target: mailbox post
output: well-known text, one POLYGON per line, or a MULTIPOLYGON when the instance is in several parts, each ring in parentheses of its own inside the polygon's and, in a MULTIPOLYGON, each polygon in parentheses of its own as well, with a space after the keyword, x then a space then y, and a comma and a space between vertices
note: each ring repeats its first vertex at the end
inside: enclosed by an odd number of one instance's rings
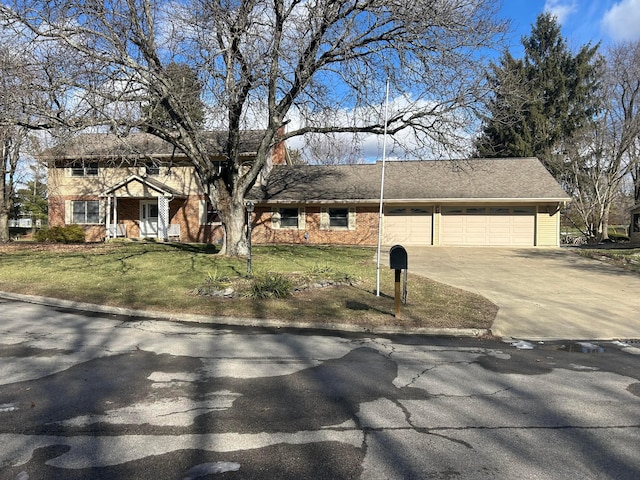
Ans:
POLYGON ((406 302, 406 289, 408 265, 408 256, 405 248, 401 245, 395 245, 389 250, 390 262, 390 269, 395 270, 395 317, 398 317, 400 310, 401 297, 404 304, 406 302), (402 295, 401 293, 401 273, 403 269, 405 271, 404 280, 404 287, 402 295))

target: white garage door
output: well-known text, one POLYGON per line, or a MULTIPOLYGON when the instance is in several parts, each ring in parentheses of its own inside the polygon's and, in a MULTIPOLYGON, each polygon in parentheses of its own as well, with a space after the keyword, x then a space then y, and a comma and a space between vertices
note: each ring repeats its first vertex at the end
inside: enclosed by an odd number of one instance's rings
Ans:
POLYGON ((432 216, 431 209, 427 207, 400 207, 398 208, 387 208, 384 212, 383 235, 383 243, 390 245, 398 244, 407 245, 432 245, 432 216))
POLYGON ((516 246, 533 246, 535 237, 535 222, 534 209, 530 207, 444 207, 442 211, 441 226, 441 245, 516 246))

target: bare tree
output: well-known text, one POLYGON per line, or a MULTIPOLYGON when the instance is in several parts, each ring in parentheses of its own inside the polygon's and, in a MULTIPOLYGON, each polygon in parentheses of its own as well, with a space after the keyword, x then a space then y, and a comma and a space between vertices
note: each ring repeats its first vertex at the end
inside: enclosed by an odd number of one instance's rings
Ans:
POLYGON ((1 45, 0 50, 0 188, 0 243, 10 241, 8 221, 14 206, 14 197, 17 184, 17 177, 20 166, 21 156, 28 139, 29 129, 20 124, 24 118, 24 112, 22 106, 24 99, 28 95, 27 80, 28 71, 24 67, 23 60, 18 52, 7 45, 1 45))
POLYGON ((364 162, 358 143, 353 136, 332 134, 311 136, 308 140, 303 155, 306 163, 311 164, 331 165, 342 164, 355 164, 364 162))
POLYGON ((620 199, 624 179, 631 174, 636 182, 640 171, 640 159, 638 147, 640 140, 640 42, 632 43, 623 43, 610 48, 607 53, 603 82, 600 91, 601 99, 601 112, 591 125, 582 132, 582 136, 572 145, 568 147, 571 169, 569 184, 574 200, 573 210, 578 213, 581 222, 585 227, 585 235, 595 240, 608 240, 609 213, 614 202, 620 199))
POLYGON ((498 0, 416 0, 412 2, 381 0, 328 1, 324 0, 188 0, 179 3, 160 0, 115 0, 106 4, 99 2, 12 0, 0 4, 0 14, 18 30, 40 39, 57 43, 60 50, 71 51, 76 61, 66 76, 82 94, 84 104, 92 107, 91 118, 147 131, 173 144, 190 160, 211 200, 217 205, 225 230, 225 253, 232 255, 245 253, 244 196, 254 185, 274 145, 294 136, 334 133, 383 134, 382 101, 385 79, 390 78, 393 91, 404 94, 405 102, 395 107, 388 119, 388 130, 391 135, 413 128, 414 137, 428 145, 445 144, 452 148, 468 140, 461 133, 474 123, 473 108, 483 93, 482 50, 495 45, 505 26, 496 20, 498 0), (186 64, 196 72, 203 87, 202 98, 208 106, 208 126, 228 132, 224 153, 227 160, 222 170, 212 162, 201 129, 174 88, 168 66, 173 63, 186 64), (239 154, 241 131, 248 126, 264 130, 255 161, 249 169, 242 169, 239 154), (171 122, 155 123, 142 115, 143 109, 123 105, 141 105, 152 97, 154 106, 162 106, 171 122))

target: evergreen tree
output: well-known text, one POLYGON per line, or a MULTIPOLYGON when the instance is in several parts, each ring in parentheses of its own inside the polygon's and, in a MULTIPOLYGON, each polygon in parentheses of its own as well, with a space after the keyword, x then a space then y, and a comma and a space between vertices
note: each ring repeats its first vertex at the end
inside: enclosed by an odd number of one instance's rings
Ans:
POLYGON ((573 135, 590 122, 598 111, 598 99, 597 94, 600 76, 598 45, 583 45, 575 55, 569 50, 556 18, 549 14, 541 14, 533 27, 530 36, 522 38, 525 54, 522 60, 515 59, 508 53, 503 54, 498 65, 493 64, 489 79, 494 89, 494 94, 488 105, 489 114, 484 122, 482 133, 476 145, 478 155, 492 157, 538 156, 558 179, 563 177, 563 154, 565 142, 570 142, 573 135))
POLYGON ((22 187, 16 190, 14 203, 16 210, 16 214, 30 216, 35 220, 46 220, 48 213, 48 197, 46 180, 46 176, 40 164, 30 165, 31 175, 31 179, 24 183, 22 187))
POLYGON ((489 99, 488 109, 491 115, 484 120, 482 136, 476 142, 477 155, 481 157, 526 157, 534 155, 531 131, 527 126, 528 122, 526 115, 529 105, 533 103, 530 93, 526 88, 524 62, 513 57, 509 52, 505 51, 502 56, 499 64, 491 64, 491 73, 488 79, 494 95, 489 99))
POLYGON ((170 83, 169 90, 177 94, 173 100, 179 104, 175 106, 169 99, 161 94, 162 89, 149 92, 149 100, 142 108, 148 130, 174 128, 178 119, 189 118, 193 127, 198 128, 202 127, 205 119, 205 107, 200 97, 202 85, 195 71, 185 64, 171 62, 164 67, 166 75, 165 79, 170 83))

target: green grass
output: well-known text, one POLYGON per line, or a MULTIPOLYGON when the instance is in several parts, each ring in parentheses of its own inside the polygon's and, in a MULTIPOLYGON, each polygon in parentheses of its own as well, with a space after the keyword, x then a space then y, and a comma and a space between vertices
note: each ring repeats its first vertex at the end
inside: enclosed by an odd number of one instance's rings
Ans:
POLYGON ((394 274, 386 266, 381 269, 381 296, 375 296, 375 250, 368 248, 297 246, 259 246, 253 248, 252 263, 253 279, 247 278, 247 259, 217 256, 213 246, 128 242, 114 242, 100 245, 59 245, 11 244, 0 248, 0 290, 108 305, 167 312, 277 319, 286 321, 329 322, 374 326, 389 325, 406 325, 421 327, 489 328, 498 309, 485 298, 409 274, 407 305, 402 305, 399 317, 394 317, 394 274), (339 285, 320 288, 310 288, 281 299, 259 299, 248 296, 254 280, 270 273, 282 274, 295 285, 330 281, 339 285), (240 294, 232 299, 197 294, 232 286, 240 294))
POLYGON ((592 248, 580 249, 578 251, 580 255, 588 258, 592 258, 616 265, 629 271, 640 273, 640 248, 612 248, 608 249, 592 248))

